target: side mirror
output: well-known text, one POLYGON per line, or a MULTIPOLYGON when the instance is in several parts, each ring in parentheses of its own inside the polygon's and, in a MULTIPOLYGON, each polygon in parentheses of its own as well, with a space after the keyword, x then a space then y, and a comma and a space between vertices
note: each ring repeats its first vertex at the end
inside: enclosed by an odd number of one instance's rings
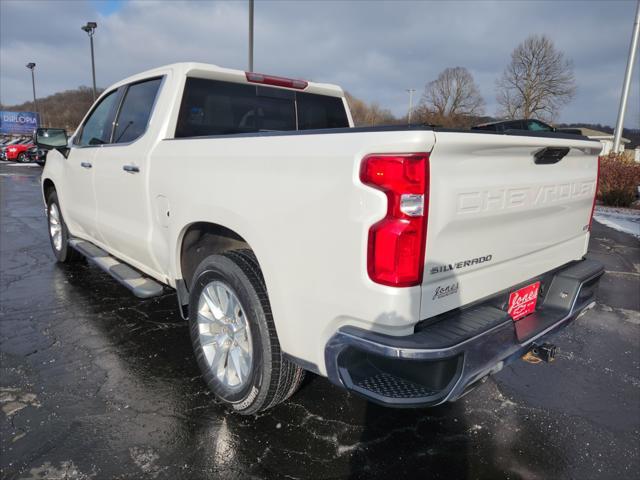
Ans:
POLYGON ((68 139, 66 131, 67 130, 55 128, 38 128, 34 134, 34 143, 40 148, 44 150, 49 150, 54 149, 58 150, 66 157, 69 151, 68 144, 68 139))

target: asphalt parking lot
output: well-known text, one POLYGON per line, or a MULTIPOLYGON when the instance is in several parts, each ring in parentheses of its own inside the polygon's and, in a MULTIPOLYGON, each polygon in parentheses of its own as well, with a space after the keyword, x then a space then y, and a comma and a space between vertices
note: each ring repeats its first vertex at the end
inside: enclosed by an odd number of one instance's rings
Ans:
POLYGON ((172 478, 340 478, 547 479, 638 478, 640 471, 640 241, 595 222, 589 256, 604 262, 607 272, 601 283, 598 306, 555 337, 560 356, 554 364, 529 365, 521 361, 511 365, 459 402, 428 410, 390 410, 370 404, 331 385, 327 380, 312 375, 292 400, 262 415, 248 418, 232 415, 214 403, 199 375, 191 350, 187 327, 177 313, 174 294, 149 300, 138 300, 98 269, 83 263, 71 266, 56 265, 50 249, 39 189, 40 168, 0 164, 0 418, 0 446, 2 479, 172 478))

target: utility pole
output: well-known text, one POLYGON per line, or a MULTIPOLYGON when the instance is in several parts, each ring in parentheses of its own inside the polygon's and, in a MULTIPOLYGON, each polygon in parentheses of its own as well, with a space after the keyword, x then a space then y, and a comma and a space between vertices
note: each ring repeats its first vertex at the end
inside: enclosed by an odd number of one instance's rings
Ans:
POLYGON ((624 128, 624 119, 632 76, 634 64, 638 46, 638 42, 640 30, 640 0, 638 0, 637 5, 635 19, 631 41, 629 49, 629 53, 621 96, 614 138, 613 153, 620 153, 620 146, 623 128, 624 128))
POLYGON ((26 65, 26 68, 30 69, 31 71, 32 82, 33 98, 34 107, 35 111, 39 118, 40 115, 37 103, 35 85, 35 79, 34 70, 36 66, 36 64, 32 62, 31 62, 26 65))
POLYGON ((248 59, 248 71, 253 73, 253 66, 254 32, 254 0, 249 0, 249 36, 248 59))
POLYGON ((408 124, 411 124, 412 111, 413 107, 413 101, 412 103, 413 94, 416 90, 412 88, 409 89, 405 89, 407 90, 405 91, 409 93, 409 99, 408 118, 408 124))
POLYGON ((91 59, 92 70, 93 88, 93 100, 95 101, 97 97, 96 78, 95 69, 94 50, 93 37, 98 24, 95 22, 86 22, 88 23, 80 28, 87 33, 90 39, 91 59))

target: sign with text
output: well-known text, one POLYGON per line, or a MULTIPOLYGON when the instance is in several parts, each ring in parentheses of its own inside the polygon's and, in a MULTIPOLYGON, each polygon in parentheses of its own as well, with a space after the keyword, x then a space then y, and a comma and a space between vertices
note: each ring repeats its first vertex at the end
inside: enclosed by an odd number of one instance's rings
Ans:
POLYGON ((508 306, 508 313, 514 321, 516 321, 534 312, 536 307, 540 285, 540 281, 522 288, 510 294, 508 306))
POLYGON ((37 112, 22 112, 0 111, 0 133, 5 134, 33 134, 34 130, 38 128, 39 124, 39 118, 37 112))

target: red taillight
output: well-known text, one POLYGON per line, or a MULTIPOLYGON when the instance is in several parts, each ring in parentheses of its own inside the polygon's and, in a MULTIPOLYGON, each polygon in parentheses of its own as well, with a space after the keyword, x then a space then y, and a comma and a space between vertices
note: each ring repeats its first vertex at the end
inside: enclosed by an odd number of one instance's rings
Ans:
POLYGON ((589 223, 588 230, 591 231, 595 209, 598 190, 599 185, 600 169, 600 161, 601 157, 599 155, 597 158, 597 170, 594 195, 592 207, 591 214, 589 221, 589 223))
POLYGON ((428 205, 429 170, 429 153, 417 154, 375 154, 366 156, 361 162, 360 179, 365 184, 382 191, 387 195, 388 203, 386 216, 370 228, 368 240, 368 275, 374 282, 395 287, 404 287, 418 285, 422 283, 426 237, 428 205))
POLYGON ((257 83, 302 90, 308 86, 308 82, 304 80, 291 79, 282 77, 267 75, 251 72, 245 72, 246 77, 249 82, 257 83))

